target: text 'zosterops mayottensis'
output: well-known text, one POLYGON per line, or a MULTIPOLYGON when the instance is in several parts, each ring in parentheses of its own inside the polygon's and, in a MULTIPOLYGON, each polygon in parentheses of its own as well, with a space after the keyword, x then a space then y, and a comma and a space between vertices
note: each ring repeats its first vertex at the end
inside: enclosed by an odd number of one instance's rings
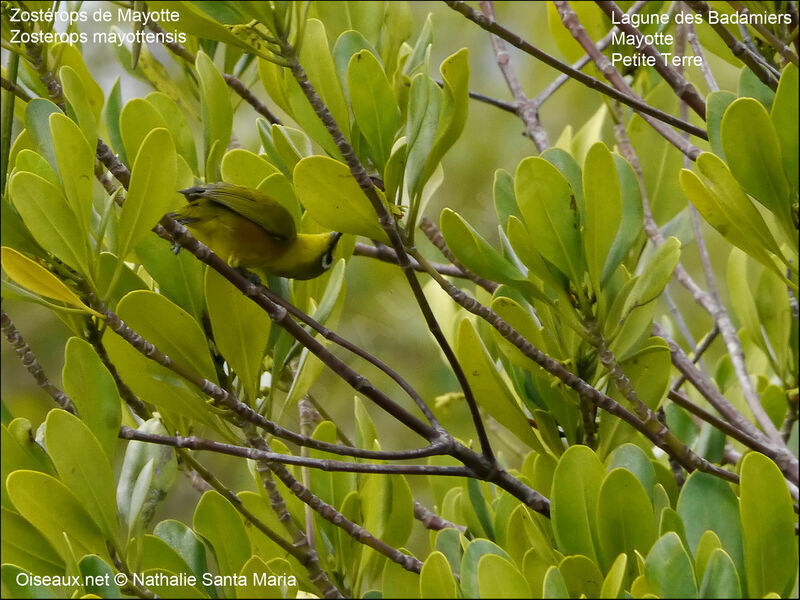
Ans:
POLYGON ((342 234, 338 232, 311 234, 297 233, 292 215, 279 202, 267 194, 249 187, 220 182, 196 186, 179 191, 188 199, 188 204, 174 212, 175 219, 186 226, 195 237, 234 267, 260 269, 272 275, 298 279, 309 279, 319 276, 332 265, 334 248, 342 234))

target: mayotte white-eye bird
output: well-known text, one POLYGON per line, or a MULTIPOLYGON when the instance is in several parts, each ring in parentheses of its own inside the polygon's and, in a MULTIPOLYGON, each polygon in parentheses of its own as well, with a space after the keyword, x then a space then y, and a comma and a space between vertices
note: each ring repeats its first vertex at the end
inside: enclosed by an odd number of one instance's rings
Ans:
POLYGON ((310 279, 321 275, 332 265, 334 248, 342 234, 338 232, 312 234, 298 233, 290 212, 268 194, 252 188, 220 182, 191 187, 178 191, 188 199, 188 204, 173 213, 175 219, 186 226, 195 237, 234 267, 262 270, 271 275, 297 279, 310 279))

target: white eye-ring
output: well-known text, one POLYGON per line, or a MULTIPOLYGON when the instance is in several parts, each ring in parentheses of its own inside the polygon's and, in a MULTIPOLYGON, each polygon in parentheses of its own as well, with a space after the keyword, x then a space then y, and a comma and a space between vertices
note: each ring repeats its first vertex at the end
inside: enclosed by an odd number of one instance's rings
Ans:
POLYGON ((322 268, 327 270, 327 269, 331 267, 333 260, 333 258, 332 253, 329 252, 324 255, 323 255, 321 264, 322 268))

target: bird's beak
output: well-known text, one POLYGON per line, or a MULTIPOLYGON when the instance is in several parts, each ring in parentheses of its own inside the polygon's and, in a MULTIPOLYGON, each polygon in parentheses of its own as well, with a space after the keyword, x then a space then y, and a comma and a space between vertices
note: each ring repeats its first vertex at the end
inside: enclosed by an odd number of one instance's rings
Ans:
POLYGON ((342 232, 334 232, 333 231, 331 248, 334 248, 343 234, 342 232))

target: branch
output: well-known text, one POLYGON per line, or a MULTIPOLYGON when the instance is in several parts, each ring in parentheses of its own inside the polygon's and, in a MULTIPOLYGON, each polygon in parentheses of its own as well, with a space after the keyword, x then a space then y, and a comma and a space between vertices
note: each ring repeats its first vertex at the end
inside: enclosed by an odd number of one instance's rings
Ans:
POLYGON ((781 444, 776 444, 756 427, 733 406, 707 377, 698 370, 676 342, 669 337, 665 330, 654 322, 653 333, 666 340, 670 348, 673 364, 718 412, 728 421, 751 438, 760 441, 769 451, 764 453, 774 461, 789 480, 796 484, 798 483, 798 461, 781 440, 781 444))
MULTIPOLYGON (((536 97, 534 101, 537 105, 541 106, 550 96, 566 82, 570 79, 569 75, 562 73, 541 92, 536 97)), ((598 51, 603 51, 612 42, 614 34, 619 30, 615 25, 602 39, 595 44, 598 51)), ((624 14, 628 15, 637 14, 647 4, 647 0, 639 0, 624 14)), ((579 70, 589 63, 591 58, 587 53, 582 58, 571 65, 572 70, 579 70)))
POLYGON ((36 356, 25 341, 22 335, 16 328, 6 313, 4 309, 0 307, 0 329, 5 337, 16 353, 23 365, 34 378, 37 384, 63 409, 71 413, 75 412, 73 403, 65 393, 50 382, 36 356))
POLYGON ((416 465, 403 465, 347 462, 330 459, 322 459, 276 453, 268 450, 231 445, 193 436, 167 436, 142 432, 134 429, 123 427, 120 438, 155 443, 180 448, 213 452, 257 461, 262 460, 332 472, 375 473, 414 475, 442 475, 464 477, 476 477, 474 473, 466 467, 460 466, 416 465))
MULTIPOLYGON (((204 245, 190 235, 187 229, 166 215, 153 230, 159 235, 177 242, 185 249, 217 271, 249 298, 263 308, 274 321, 318 357, 339 376, 361 393, 372 400, 387 412, 423 437, 437 440, 448 448, 445 452, 461 462, 484 479, 501 487, 519 499, 534 511, 549 517, 549 500, 488 460, 455 441, 447 432, 436 430, 409 414, 374 387, 368 380, 357 373, 331 353, 297 323, 290 318, 288 309, 274 304, 266 297, 263 287, 255 286, 249 279, 220 259, 204 245)), ((115 176, 126 187, 130 180, 130 173, 102 140, 98 140, 97 157, 115 176)), ((283 429, 258 415, 257 419, 263 420, 266 427, 283 429)), ((337 453, 336 449, 320 448, 327 451, 337 453)), ((294 436, 298 434, 287 432, 294 436)))
MULTIPOLYGON (((798 66, 798 56, 792 52, 791 48, 776 36, 766 27, 762 24, 758 23, 752 23, 751 26, 770 43, 770 44, 785 60, 798 66)), ((740 14, 747 16, 752 13, 738 1, 728 1, 740 14)))
MULTIPOLYGON (((606 56, 598 51, 585 29, 580 22, 575 12, 565 0, 556 0, 555 4, 564 25, 590 56, 599 70, 623 96, 629 99, 634 98, 643 102, 626 82, 620 73, 606 56)), ((664 124, 667 120, 654 118, 651 114, 640 111, 644 119, 664 138, 694 161, 700 153, 700 149, 685 140, 676 132, 664 124)), ((698 135, 684 127, 680 127, 685 131, 698 135)), ((704 131, 703 133, 703 139, 708 139, 704 131)), ((631 104, 620 99, 620 103, 631 104)), ((675 120, 684 123, 679 118, 675 120)))
POLYGON ((638 42, 636 49, 642 54, 652 58, 655 62, 654 66, 656 70, 677 94, 679 98, 692 108, 705 122, 706 118, 706 110, 705 101, 693 85, 679 72, 669 65, 656 47, 646 42, 643 34, 633 25, 624 21, 622 12, 615 2, 611 0, 599 0, 595 3, 615 22, 619 23, 618 28, 625 33, 633 36, 638 42))
MULTIPOLYGON (((525 95, 515 71, 511 65, 509 56, 504 41, 496 35, 492 35, 491 39, 498 65, 515 100, 516 108, 516 113, 522 120, 526 127, 528 135, 533 141, 540 153, 547 149, 550 145, 546 132, 540 120, 538 112, 539 107, 525 95)), ((493 21, 495 20, 494 8, 492 0, 481 0, 480 5, 485 16, 493 21)))
MULTIPOLYGON (((281 121, 270 111, 268 107, 257 98, 247 87, 241 80, 231 74, 223 73, 222 76, 230 88, 236 92, 242 99, 253 107, 256 111, 267 119, 270 123, 277 124, 281 124, 281 121)), ((179 43, 170 41, 166 41, 162 44, 169 49, 172 53, 193 65, 196 63, 196 55, 179 43)), ((148 18, 146 25, 152 32, 166 34, 167 32, 159 25, 148 18)))
POLYGON ((670 115, 651 106, 636 96, 621 92, 578 70, 561 62, 532 45, 517 35, 484 16, 461 0, 444 0, 448 6, 487 31, 496 35, 526 53, 587 86, 629 106, 636 111, 679 128, 703 139, 708 139, 707 134, 704 130, 670 115))
POLYGON ((688 24, 687 39, 694 55, 700 59, 700 70, 708 87, 710 92, 719 91, 719 87, 705 57, 705 53, 699 41, 693 24, 688 24))
POLYGON ((628 377, 624 372, 606 342, 596 322, 586 324, 592 337, 592 342, 598 351, 598 357, 611 378, 615 386, 633 406, 634 411, 646 428, 662 441, 661 447, 667 446, 672 450, 668 453, 673 457, 688 471, 697 470, 708 473, 729 481, 738 482, 738 476, 711 463, 693 452, 668 429, 666 425, 659 420, 657 414, 642 402, 628 377))
POLYGON ((298 58, 296 50, 283 38, 281 42, 283 56, 289 63, 292 74, 318 117, 328 131, 350 170, 352 175, 372 205, 382 228, 386 233, 398 258, 398 262, 406 278, 430 330, 446 357, 465 395, 480 443, 483 455, 491 462, 496 461, 473 394, 463 370, 442 331, 416 277, 398 230, 397 224, 388 209, 377 195, 373 182, 364 167, 358 159, 353 148, 342 133, 329 110, 315 90, 298 58))
MULTIPOLYGON (((786 448, 782 438, 761 404, 746 368, 741 343, 727 311, 721 301, 699 287, 682 265, 678 262, 673 275, 680 281, 693 297, 711 316, 722 335, 744 396, 757 421, 771 441, 786 448)), ((644 207, 644 229, 655 246, 663 244, 663 236, 653 218, 650 208, 640 163, 623 125, 615 125, 615 133, 621 153, 631 165, 638 178, 644 207)), ((709 262, 707 274, 713 286, 714 278, 709 262)), ((701 251, 701 260, 707 260, 703 256, 701 251)), ((702 243, 702 234, 699 239, 702 243)))
POLYGON ((686 4, 691 7, 694 11, 702 16, 705 22, 709 23, 717 34, 728 47, 736 57, 740 59, 758 78, 761 82, 770 87, 773 91, 777 90, 777 82, 773 76, 765 69, 759 61, 747 47, 736 39, 734 35, 722 24, 717 22, 710 22, 709 15, 710 8, 707 2, 703 1, 687 0, 686 4))
MULTIPOLYGON (((452 284, 431 268, 429 273, 453 300, 470 312, 485 320, 526 356, 578 393, 581 398, 585 399, 629 424, 644 435, 665 452, 681 461, 687 470, 700 469, 734 482, 738 481, 738 475, 718 468, 692 453, 689 449, 661 426, 651 411, 645 407, 648 412, 641 411, 645 420, 627 410, 611 398, 593 387, 577 375, 569 371, 560 363, 542 352, 520 334, 497 314, 452 284)), ((416 258, 421 264, 425 264, 424 258, 417 254, 416 258)))
MULTIPOLYGON (((356 242, 354 255, 376 259, 380 261, 395 265, 399 264, 396 253, 390 248, 382 244, 377 244, 374 246, 360 242, 356 242)), ((454 277, 470 278, 468 274, 457 266, 453 265, 438 263, 433 263, 434 268, 443 275, 454 277)), ((416 271, 426 273, 425 269, 415 260, 411 259, 412 268, 416 271)))

